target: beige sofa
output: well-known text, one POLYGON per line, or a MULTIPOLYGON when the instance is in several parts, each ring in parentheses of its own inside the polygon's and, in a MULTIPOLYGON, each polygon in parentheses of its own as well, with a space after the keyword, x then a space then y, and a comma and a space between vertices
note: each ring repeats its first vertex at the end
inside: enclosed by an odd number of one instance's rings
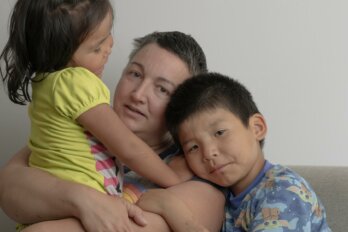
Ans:
POLYGON ((344 232, 348 231, 348 167, 329 167, 307 166, 292 166, 291 168, 297 172, 305 178, 311 185, 315 191, 326 208, 327 218, 329 225, 333 232, 344 232))
MULTIPOLYGON (((344 232, 348 231, 348 167, 329 167, 307 166, 292 166, 290 167, 301 175, 311 184, 326 208, 328 222, 333 232, 344 232)), ((6 232, 15 231, 14 227, 15 223, 5 216, 4 212, 0 212, 0 232, 6 232)))

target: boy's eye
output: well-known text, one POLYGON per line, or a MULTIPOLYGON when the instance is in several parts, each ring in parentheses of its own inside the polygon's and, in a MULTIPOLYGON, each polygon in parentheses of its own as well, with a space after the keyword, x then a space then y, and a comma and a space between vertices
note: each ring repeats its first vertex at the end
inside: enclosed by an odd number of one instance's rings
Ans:
POLYGON ((219 130, 215 132, 215 136, 221 136, 227 131, 225 130, 219 130))
POLYGON ((96 53, 99 53, 101 50, 101 48, 97 48, 93 51, 96 53))
POLYGON ((198 146, 196 145, 194 145, 192 146, 187 149, 187 153, 191 153, 198 149, 198 146))

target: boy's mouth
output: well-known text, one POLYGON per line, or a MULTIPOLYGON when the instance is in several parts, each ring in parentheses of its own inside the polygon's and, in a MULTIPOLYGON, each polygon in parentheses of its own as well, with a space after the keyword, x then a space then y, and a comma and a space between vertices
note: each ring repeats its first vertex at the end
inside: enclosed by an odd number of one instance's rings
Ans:
POLYGON ((211 169, 209 173, 212 174, 218 172, 222 170, 227 166, 231 164, 231 162, 230 162, 216 166, 215 167, 211 169))

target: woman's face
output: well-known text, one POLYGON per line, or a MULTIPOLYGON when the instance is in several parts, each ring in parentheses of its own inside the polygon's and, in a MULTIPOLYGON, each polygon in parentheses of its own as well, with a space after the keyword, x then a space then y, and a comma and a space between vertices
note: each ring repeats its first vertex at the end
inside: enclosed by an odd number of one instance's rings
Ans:
POLYGON ((121 78, 116 88, 114 98, 114 109, 124 123, 129 128, 142 139, 151 146, 155 146, 162 142, 167 132, 165 124, 164 112, 171 95, 179 84, 191 76, 187 66, 182 60, 175 55, 153 43, 145 46, 138 52, 128 64, 124 70, 121 78))

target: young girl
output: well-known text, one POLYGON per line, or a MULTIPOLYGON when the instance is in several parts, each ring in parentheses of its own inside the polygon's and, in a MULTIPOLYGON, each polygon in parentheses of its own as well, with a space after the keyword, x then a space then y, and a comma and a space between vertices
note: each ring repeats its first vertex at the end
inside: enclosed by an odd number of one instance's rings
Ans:
POLYGON ((32 152, 29 160, 30 165, 47 171, 61 178, 84 184, 111 195, 119 195, 122 190, 122 176, 123 172, 121 162, 141 175, 159 185, 165 187, 177 184, 179 180, 175 173, 142 141, 131 132, 120 120, 109 105, 110 99, 108 90, 101 80, 102 74, 113 44, 113 39, 111 34, 113 18, 112 6, 108 0, 18 0, 13 10, 10 25, 10 36, 0 58, 5 64, 1 69, 1 76, 8 89, 10 99, 15 103, 24 104, 30 100, 29 113, 31 121, 31 132, 29 140, 29 146, 32 152), (32 88, 32 97, 30 97, 28 87, 31 82, 32 88), (101 142, 97 141, 94 136, 101 142))

